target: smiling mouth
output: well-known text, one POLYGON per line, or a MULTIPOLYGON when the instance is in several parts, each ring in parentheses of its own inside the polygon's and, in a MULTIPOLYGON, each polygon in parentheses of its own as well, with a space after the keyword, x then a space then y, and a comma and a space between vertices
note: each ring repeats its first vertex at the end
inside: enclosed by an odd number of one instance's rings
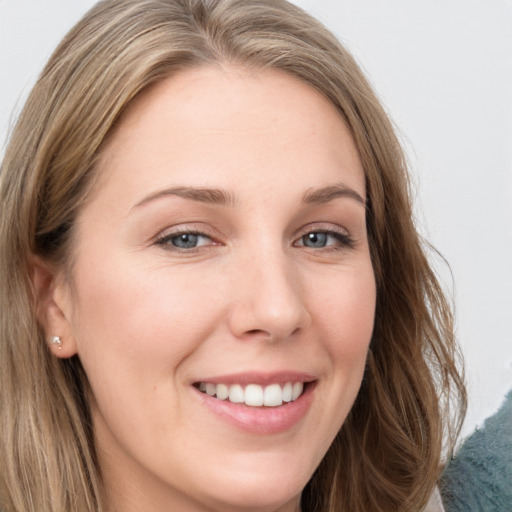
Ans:
POLYGON ((297 382, 275 383, 264 386, 257 384, 249 384, 245 385, 237 384, 231 384, 231 385, 219 383, 217 384, 205 382, 200 382, 194 385, 201 392, 219 400, 226 400, 232 403, 239 404, 244 404, 251 407, 277 407, 296 400, 304 393, 306 383, 302 382, 297 382))

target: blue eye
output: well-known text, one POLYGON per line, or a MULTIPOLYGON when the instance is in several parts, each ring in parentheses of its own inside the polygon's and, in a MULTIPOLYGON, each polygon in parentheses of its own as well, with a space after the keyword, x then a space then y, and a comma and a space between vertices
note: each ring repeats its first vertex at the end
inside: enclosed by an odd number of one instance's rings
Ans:
MULTIPOLYGON (((313 232, 303 236, 301 239, 304 246, 314 248, 322 248, 327 246, 329 241, 329 234, 322 232, 313 232)), ((332 234, 331 237, 332 239, 332 234)))
POLYGON ((352 247, 354 244, 352 239, 349 235, 336 232, 322 231, 312 231, 300 237, 300 238, 296 245, 313 249, 336 248, 352 247))
POLYGON ((158 240, 156 244, 167 246, 171 246, 180 249, 192 249, 211 244, 212 242, 211 238, 204 234, 192 232, 183 232, 181 233, 168 235, 158 240))

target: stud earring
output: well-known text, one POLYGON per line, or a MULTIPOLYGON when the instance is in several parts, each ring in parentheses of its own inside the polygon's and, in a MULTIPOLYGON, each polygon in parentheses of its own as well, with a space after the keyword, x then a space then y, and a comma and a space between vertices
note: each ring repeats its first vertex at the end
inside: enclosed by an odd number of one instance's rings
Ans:
POLYGON ((62 341, 60 337, 61 336, 52 336, 50 341, 52 345, 54 345, 58 346, 58 349, 61 350, 62 348, 62 341))

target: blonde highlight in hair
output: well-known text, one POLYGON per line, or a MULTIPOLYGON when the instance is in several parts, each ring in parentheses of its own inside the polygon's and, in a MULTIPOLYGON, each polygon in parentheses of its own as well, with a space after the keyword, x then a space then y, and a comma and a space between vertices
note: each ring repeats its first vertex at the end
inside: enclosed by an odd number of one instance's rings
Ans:
POLYGON ((465 391, 459 370, 450 308, 426 257, 426 250, 414 226, 407 171, 402 152, 389 119, 353 58, 324 27, 298 8, 282 0, 106 0, 97 4, 70 32, 55 51, 34 88, 15 127, 2 166, 0 181, 0 271, 1 275, 0 388, 1 431, 0 452, 0 505, 5 512, 103 512, 101 474, 97 464, 89 409, 87 379, 78 359, 58 360, 51 355, 36 316, 36 303, 30 272, 30 261, 34 255, 63 268, 72 265, 70 252, 76 215, 91 189, 97 158, 125 109, 135 97, 154 84, 187 68, 230 62, 255 69, 277 68, 310 85, 324 95, 343 117, 353 137, 365 169, 368 201, 367 226, 377 286, 377 307, 374 331, 363 386, 344 425, 303 493, 303 512, 389 512, 422 510, 438 477, 444 441, 451 448, 465 408, 465 391))

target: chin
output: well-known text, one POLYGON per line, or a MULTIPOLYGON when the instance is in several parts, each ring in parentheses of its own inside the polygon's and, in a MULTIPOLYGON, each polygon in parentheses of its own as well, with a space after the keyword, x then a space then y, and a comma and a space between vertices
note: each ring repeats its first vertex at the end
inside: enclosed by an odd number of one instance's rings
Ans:
POLYGON ((273 485, 269 488, 264 486, 256 488, 251 488, 244 485, 238 486, 230 491, 228 496, 211 496, 207 501, 212 511, 225 512, 276 512, 282 510, 296 510, 299 503, 302 489, 287 489, 286 484, 280 483, 280 489, 275 489, 273 485))
POLYGON ((309 480, 313 471, 304 470, 295 462, 288 467, 270 462, 253 468, 232 466, 233 470, 222 472, 210 481, 209 489, 215 491, 208 497, 208 502, 217 504, 212 510, 218 510, 223 512, 236 511, 266 512, 284 510, 295 510, 299 503, 302 491, 309 480), (291 506, 295 503, 295 507, 291 506))

